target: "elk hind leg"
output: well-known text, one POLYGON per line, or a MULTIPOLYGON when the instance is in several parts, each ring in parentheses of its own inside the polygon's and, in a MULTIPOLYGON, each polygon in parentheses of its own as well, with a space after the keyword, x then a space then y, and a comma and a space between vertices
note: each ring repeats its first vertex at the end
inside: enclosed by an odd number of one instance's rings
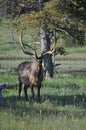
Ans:
POLYGON ((28 86, 26 84, 24 87, 25 98, 27 102, 28 101, 27 90, 28 86))
POLYGON ((22 87, 22 82, 19 82, 19 100, 20 98, 22 87))

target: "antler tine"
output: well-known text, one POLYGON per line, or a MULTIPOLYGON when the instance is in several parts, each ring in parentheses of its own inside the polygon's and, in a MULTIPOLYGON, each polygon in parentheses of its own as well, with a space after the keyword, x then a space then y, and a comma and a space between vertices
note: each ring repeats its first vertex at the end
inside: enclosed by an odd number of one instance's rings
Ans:
POLYGON ((52 47, 49 51, 43 53, 43 56, 47 54, 53 54, 55 50, 56 46, 55 42, 52 47))
POLYGON ((29 45, 27 44, 23 44, 26 46, 30 48, 34 51, 36 50, 29 45))
MULTIPOLYGON (((22 40, 23 34, 23 32, 21 32, 19 38, 20 44, 22 49, 24 53, 30 55, 34 55, 34 53, 31 53, 27 51, 24 45, 22 40)), ((30 45, 24 44, 28 46, 30 45)), ((32 49, 31 46, 30 48, 32 49)))

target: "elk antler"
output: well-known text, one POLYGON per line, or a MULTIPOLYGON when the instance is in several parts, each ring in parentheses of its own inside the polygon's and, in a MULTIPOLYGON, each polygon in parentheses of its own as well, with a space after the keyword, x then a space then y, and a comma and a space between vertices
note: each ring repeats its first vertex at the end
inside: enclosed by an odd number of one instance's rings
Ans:
POLYGON ((23 35, 23 32, 21 32, 19 38, 20 44, 22 49, 25 54, 32 55, 36 58, 37 58, 37 55, 36 50, 35 50, 29 45, 23 43, 22 39, 23 35), (33 50, 35 51, 33 52, 35 53, 28 52, 25 47, 25 45, 32 49, 33 50))
POLYGON ((52 47, 49 51, 43 53, 43 56, 47 54, 53 54, 55 50, 56 46, 55 42, 52 47))

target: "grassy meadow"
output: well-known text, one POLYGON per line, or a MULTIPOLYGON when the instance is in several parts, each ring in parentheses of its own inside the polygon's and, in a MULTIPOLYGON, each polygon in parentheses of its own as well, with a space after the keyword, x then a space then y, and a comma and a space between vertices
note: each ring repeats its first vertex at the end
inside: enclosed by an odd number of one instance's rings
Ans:
MULTIPOLYGON (((51 80, 44 80, 42 84, 41 93, 41 103, 37 103, 37 98, 36 96, 37 90, 35 90, 35 101, 33 102, 30 101, 31 93, 29 88, 28 91, 28 97, 29 101, 27 102, 26 102, 24 97, 24 93, 22 90, 21 99, 22 100, 18 100, 18 79, 16 70, 19 63, 20 63, 25 60, 30 60, 29 57, 23 54, 20 47, 18 43, 13 44, 9 42, 9 37, 10 31, 8 31, 0 27, 2 31, 0 33, 0 83, 8 83, 8 89, 3 89, 2 93, 4 98, 2 102, 0 102, 0 130, 86 130, 86 46, 84 47, 78 47, 66 48, 68 52, 68 55, 64 56, 60 56, 60 55, 56 56, 56 63, 61 65, 56 68, 55 67, 54 78, 51 80)), ((18 41, 17 35, 16 37, 17 41, 18 41)))

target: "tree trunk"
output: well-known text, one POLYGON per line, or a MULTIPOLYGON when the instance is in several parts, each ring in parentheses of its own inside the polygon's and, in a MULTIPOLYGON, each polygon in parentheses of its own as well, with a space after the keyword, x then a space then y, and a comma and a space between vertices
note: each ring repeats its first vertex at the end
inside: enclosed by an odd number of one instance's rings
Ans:
MULTIPOLYGON (((48 78, 48 79, 53 77, 53 66, 52 59, 52 55, 47 54, 47 55, 44 56, 44 65, 46 78, 48 78)), ((50 48, 50 40, 49 35, 45 33, 45 31, 41 28, 43 27, 40 27, 40 31, 41 45, 41 51, 44 52, 48 51, 50 48)), ((38 3, 39 1, 39 10, 40 12, 43 8, 43 0, 39 0, 38 3)))
MULTIPOLYGON (((52 55, 48 54, 44 56, 44 66, 45 70, 46 78, 52 78, 53 76, 53 66, 52 59, 52 55)), ((46 52, 46 51, 50 50, 50 38, 49 37, 42 28, 40 28, 40 32, 41 42, 41 46, 42 52, 46 52)))

